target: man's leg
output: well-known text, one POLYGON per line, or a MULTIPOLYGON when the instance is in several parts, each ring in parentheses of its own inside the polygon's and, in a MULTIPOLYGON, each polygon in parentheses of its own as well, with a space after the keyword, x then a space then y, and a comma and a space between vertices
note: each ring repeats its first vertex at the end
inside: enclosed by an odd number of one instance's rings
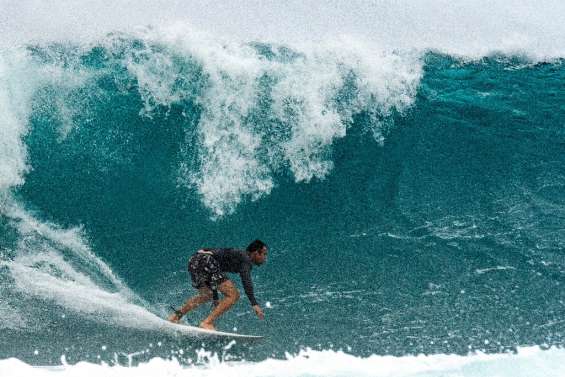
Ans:
POLYGON ((209 301, 212 299, 212 291, 207 287, 200 287, 198 295, 194 296, 186 301, 186 302, 179 310, 183 315, 179 317, 175 312, 170 316, 169 316, 168 320, 177 324, 183 316, 190 311, 194 309, 200 305, 209 301))
POLYGON ((228 310, 236 303, 240 296, 239 292, 231 280, 226 280, 218 286, 219 291, 224 295, 223 299, 219 301, 218 305, 214 308, 210 315, 202 322, 201 321, 200 327, 211 330, 215 330, 214 323, 216 319, 228 310))

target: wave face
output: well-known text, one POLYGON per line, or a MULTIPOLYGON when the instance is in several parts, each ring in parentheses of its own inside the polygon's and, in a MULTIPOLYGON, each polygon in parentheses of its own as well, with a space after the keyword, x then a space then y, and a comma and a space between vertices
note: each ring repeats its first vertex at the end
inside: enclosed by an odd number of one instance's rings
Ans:
MULTIPOLYGON (((158 331, 159 320, 192 293, 185 268, 187 258, 200 247, 244 246, 257 237, 270 245, 270 262, 254 271, 257 295, 266 312, 267 322, 255 320, 244 298, 219 324, 220 328, 265 335, 266 340, 258 344, 204 343, 205 349, 229 356, 226 360, 268 361, 309 348, 325 352, 344 349, 361 369, 366 357, 379 361, 379 355, 498 353, 534 345, 544 348, 563 345, 565 304, 561 292, 565 277, 565 158, 563 151, 565 109, 564 60, 533 61, 509 54, 469 59, 431 51, 391 51, 351 39, 308 45, 226 42, 196 33, 165 33, 150 28, 134 33, 112 33, 91 43, 39 43, 0 51, 0 68, 0 328, 8 342, 0 342, 0 359, 16 358, 32 365, 82 361, 124 364, 174 356, 181 365, 192 364, 203 342, 158 331)), ((198 323, 208 307, 189 316, 190 323, 198 323)), ((473 356, 462 356, 465 363, 474 363, 473 356)))

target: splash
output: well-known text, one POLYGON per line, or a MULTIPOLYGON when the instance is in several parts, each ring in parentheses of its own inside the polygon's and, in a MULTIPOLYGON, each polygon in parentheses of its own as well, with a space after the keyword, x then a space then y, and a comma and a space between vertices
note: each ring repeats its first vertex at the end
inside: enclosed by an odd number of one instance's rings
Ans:
POLYGON ((268 359, 258 363, 240 362, 223 362, 213 355, 200 354, 195 365, 189 367, 183 366, 175 360, 167 360, 155 358, 146 363, 133 367, 101 365, 83 362, 73 365, 66 364, 63 356, 63 366, 38 368, 30 366, 16 359, 0 360, 0 372, 16 376, 81 376, 102 374, 108 376, 153 376, 157 374, 167 376, 179 376, 183 375, 198 376, 271 376, 275 377, 330 376, 413 377, 441 376, 474 377, 492 376, 533 377, 539 376, 550 377, 562 376, 565 370, 561 361, 564 355, 562 349, 553 349, 545 351, 533 347, 520 349, 517 354, 476 354, 467 356, 445 355, 395 357, 374 355, 366 358, 356 357, 340 351, 318 351, 306 350, 295 356, 287 355, 287 359, 268 359))

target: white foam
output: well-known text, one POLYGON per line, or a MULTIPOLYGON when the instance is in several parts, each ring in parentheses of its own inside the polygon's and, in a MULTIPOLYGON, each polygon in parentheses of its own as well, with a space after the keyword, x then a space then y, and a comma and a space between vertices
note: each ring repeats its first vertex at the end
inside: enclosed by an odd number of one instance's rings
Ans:
POLYGON ((0 114, 0 192, 5 192, 12 187, 24 184, 24 176, 31 168, 27 162, 27 149, 22 140, 29 130, 28 123, 32 108, 32 98, 38 89, 48 85, 54 85, 58 90, 56 101, 60 112, 62 126, 60 130, 60 138, 64 138, 72 128, 72 110, 63 99, 68 92, 74 88, 83 85, 88 76, 79 70, 68 70, 58 65, 51 65, 39 66, 33 62, 28 51, 21 48, 11 48, 9 49, 0 49, 0 106, 2 110, 0 114))
POLYGON ((148 49, 147 51, 138 51, 133 54, 126 57, 124 64, 128 70, 137 80, 139 92, 144 102, 144 108, 141 114, 151 117, 152 110, 158 105, 169 105, 182 99, 180 94, 173 89, 178 72, 178 67, 175 66, 170 55, 161 52, 148 49), (144 58, 138 58, 140 54, 144 58))
POLYGON ((275 71, 282 76, 281 82, 274 88, 275 114, 280 121, 291 125, 292 136, 284 145, 285 156, 297 181, 308 181, 314 178, 324 178, 334 166, 331 160, 331 147, 335 140, 345 136, 353 115, 364 110, 375 116, 372 122, 367 122, 377 141, 383 142, 382 124, 377 117, 386 117, 395 107, 400 113, 413 103, 421 75, 421 65, 417 58, 410 54, 401 55, 377 49, 373 46, 346 38, 329 43, 310 45, 304 43, 297 46, 298 51, 305 57, 295 63, 277 66, 275 71), (357 91, 344 107, 338 107, 332 102, 345 85, 344 80, 348 74, 354 74, 357 91))
POLYGON ((61 228, 54 224, 40 221, 23 209, 14 200, 7 200, 5 203, 4 214, 17 224, 17 228, 20 235, 19 246, 20 252, 17 256, 24 258, 39 254, 39 250, 33 247, 43 247, 48 251, 57 251, 63 249, 68 249, 72 251, 73 255, 80 260, 80 265, 96 273, 100 274, 113 285, 115 289, 129 294, 127 287, 115 276, 111 270, 105 263, 95 256, 86 243, 85 238, 80 227, 65 229, 61 228))
POLYGON ((32 80, 27 80, 26 69, 28 62, 27 54, 21 51, 0 51, 0 106, 1 110, 0 115, 0 192, 5 192, 9 187, 23 184, 23 175, 29 168, 26 163, 27 151, 21 139, 27 131, 27 119, 30 109, 30 98, 32 94, 30 87, 34 85, 32 80))
MULTIPOLYGON (((10 288, 13 292, 12 296, 22 296, 26 299, 31 297, 48 302, 52 302, 93 321, 134 328, 156 329, 164 321, 147 310, 147 304, 124 284, 101 259, 95 256, 88 246, 80 228, 63 229, 53 224, 39 221, 11 199, 5 199, 2 214, 8 218, 19 233, 18 245, 14 253, 15 257, 0 262, 1 266, 7 269, 9 277, 13 283, 10 288)), ((10 320, 10 316, 0 318, 3 323, 10 320)))
POLYGON ((338 351, 318 351, 306 350, 295 356, 287 355, 287 359, 269 359, 259 362, 224 362, 204 352, 199 352, 197 365, 188 367, 181 365, 175 360, 154 359, 135 367, 110 366, 83 362, 73 365, 64 364, 59 367, 34 367, 14 358, 0 361, 0 374, 13 377, 72 376, 86 377, 103 375, 108 377, 117 376, 123 377, 132 376, 177 376, 210 377, 216 376, 275 377, 323 377, 361 376, 382 377, 493 377, 562 377, 565 373, 565 366, 562 362, 565 352, 562 348, 543 351, 535 347, 519 349, 518 354, 477 354, 466 356, 451 355, 413 356, 396 357, 374 355, 366 358, 358 357, 338 351))
MULTIPOLYGON (((270 193, 275 184, 273 177, 275 173, 287 167, 297 182, 325 178, 334 166, 331 159, 332 145, 336 140, 345 136, 353 115, 366 110, 373 119, 367 124, 378 143, 383 141, 383 120, 394 110, 402 112, 413 103, 421 75, 421 63, 417 54, 385 51, 364 43, 346 38, 322 44, 302 43, 293 47, 295 58, 267 59, 248 44, 213 37, 179 24, 166 29, 143 31, 135 35, 150 44, 164 44, 175 53, 199 64, 206 79, 200 92, 195 94, 193 87, 179 89, 175 84, 178 69, 164 52, 152 52, 144 59, 128 59, 128 69, 138 79, 140 92, 146 103, 145 111, 149 116, 154 104, 168 106, 188 97, 203 108, 198 124, 198 145, 194 145, 192 124, 187 125, 187 159, 193 159, 193 149, 197 151, 198 159, 195 168, 186 161, 181 167, 181 183, 195 186, 206 206, 217 216, 232 213, 245 196, 255 200, 270 193), (272 103, 258 125, 252 116, 263 103, 266 95, 272 96, 272 103), (260 82, 266 77, 271 81, 268 94, 263 93, 260 82), (339 104, 335 101, 343 90, 349 91, 347 102, 339 104), (354 87, 344 89, 345 84, 354 87)), ((283 54, 281 46, 273 47, 276 54, 283 54)))

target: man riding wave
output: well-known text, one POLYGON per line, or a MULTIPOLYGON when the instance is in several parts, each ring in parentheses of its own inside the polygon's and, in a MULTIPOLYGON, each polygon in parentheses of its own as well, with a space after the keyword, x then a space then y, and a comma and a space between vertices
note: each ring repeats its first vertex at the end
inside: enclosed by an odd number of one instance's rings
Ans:
POLYGON ((253 265, 259 266, 266 262, 268 250, 267 245, 258 239, 247 246, 245 251, 231 248, 207 249, 198 250, 189 260, 188 265, 193 287, 199 290, 197 295, 189 298, 181 308, 177 310, 167 319, 177 324, 184 315, 202 304, 213 300, 214 308, 207 318, 200 323, 200 327, 211 330, 215 330, 214 321, 232 307, 236 303, 240 296, 239 292, 233 282, 228 278, 226 273, 236 273, 240 275, 245 292, 256 314, 260 319, 264 319, 264 314, 255 297, 251 275, 253 265), (218 289, 224 295, 221 301, 218 297, 218 289))

